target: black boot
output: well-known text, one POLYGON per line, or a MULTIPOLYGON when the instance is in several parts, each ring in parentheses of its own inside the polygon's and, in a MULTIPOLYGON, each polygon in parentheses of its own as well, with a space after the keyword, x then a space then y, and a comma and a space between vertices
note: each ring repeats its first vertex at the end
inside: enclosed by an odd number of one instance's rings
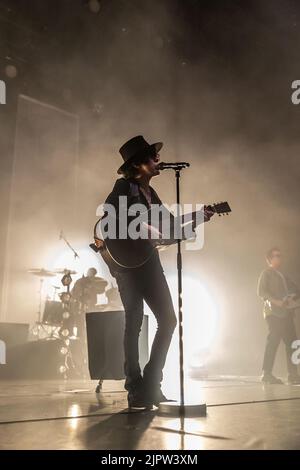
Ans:
POLYGON ((127 398, 128 404, 128 408, 139 408, 152 409, 153 405, 153 400, 149 396, 144 394, 140 391, 129 391, 128 394, 127 398))

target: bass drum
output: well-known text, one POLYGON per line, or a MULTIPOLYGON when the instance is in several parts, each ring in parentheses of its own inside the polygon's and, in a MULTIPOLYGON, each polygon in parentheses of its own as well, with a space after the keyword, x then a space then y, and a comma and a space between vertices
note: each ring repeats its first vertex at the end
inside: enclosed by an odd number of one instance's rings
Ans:
POLYGON ((42 323, 43 323, 50 326, 54 326, 56 327, 61 325, 63 320, 63 305, 61 301, 46 300, 45 304, 42 323))

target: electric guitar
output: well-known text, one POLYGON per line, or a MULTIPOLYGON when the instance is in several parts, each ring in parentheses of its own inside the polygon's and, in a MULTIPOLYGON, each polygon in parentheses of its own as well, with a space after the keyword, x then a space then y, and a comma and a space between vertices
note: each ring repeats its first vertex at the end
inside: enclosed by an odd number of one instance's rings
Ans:
MULTIPOLYGON (((115 238, 101 237, 97 236, 97 229, 98 225, 104 219, 100 218, 94 228, 94 238, 95 242, 89 245, 95 252, 99 252, 110 269, 114 271, 122 271, 122 269, 137 268, 143 266, 150 258, 153 253, 153 250, 162 246, 168 246, 177 243, 177 239, 171 237, 154 239, 148 238, 139 238, 135 239, 127 238, 123 239, 115 238)), ((220 215, 227 215, 232 211, 227 201, 211 205, 205 206, 201 209, 202 210, 179 216, 179 224, 183 227, 188 223, 193 223, 193 231, 196 227, 197 215, 202 214, 201 220, 198 224, 205 221, 205 211, 209 211, 220 215)), ((160 219, 158 228, 154 226, 154 230, 160 233, 163 222, 160 219)), ((174 217, 174 223, 178 222, 178 217, 174 217)))

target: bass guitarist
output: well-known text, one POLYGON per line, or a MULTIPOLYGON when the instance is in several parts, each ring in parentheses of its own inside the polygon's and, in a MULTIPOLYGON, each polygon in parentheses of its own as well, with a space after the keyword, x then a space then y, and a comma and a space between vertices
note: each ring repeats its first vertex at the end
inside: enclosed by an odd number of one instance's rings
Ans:
POLYGON ((262 382, 270 384, 282 384, 283 382, 272 374, 273 367, 278 347, 282 339, 285 342, 288 374, 288 383, 292 385, 300 384, 300 377, 297 371, 297 367, 292 361, 293 351, 292 344, 297 338, 294 320, 294 310, 300 306, 295 300, 300 297, 300 292, 297 286, 291 279, 281 272, 282 260, 282 255, 280 249, 276 247, 272 247, 266 254, 266 259, 268 266, 260 275, 258 283, 258 295, 264 300, 264 316, 268 326, 269 333, 267 337, 263 362, 263 369, 262 382))

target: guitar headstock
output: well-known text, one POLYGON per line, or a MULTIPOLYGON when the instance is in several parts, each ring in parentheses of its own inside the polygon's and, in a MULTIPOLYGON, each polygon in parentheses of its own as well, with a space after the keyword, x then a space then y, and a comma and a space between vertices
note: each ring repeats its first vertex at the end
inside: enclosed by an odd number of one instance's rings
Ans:
POLYGON ((223 202, 221 202, 210 205, 212 206, 207 206, 212 208, 212 210, 220 216, 223 215, 228 215, 231 211, 231 209, 227 201, 223 202))

